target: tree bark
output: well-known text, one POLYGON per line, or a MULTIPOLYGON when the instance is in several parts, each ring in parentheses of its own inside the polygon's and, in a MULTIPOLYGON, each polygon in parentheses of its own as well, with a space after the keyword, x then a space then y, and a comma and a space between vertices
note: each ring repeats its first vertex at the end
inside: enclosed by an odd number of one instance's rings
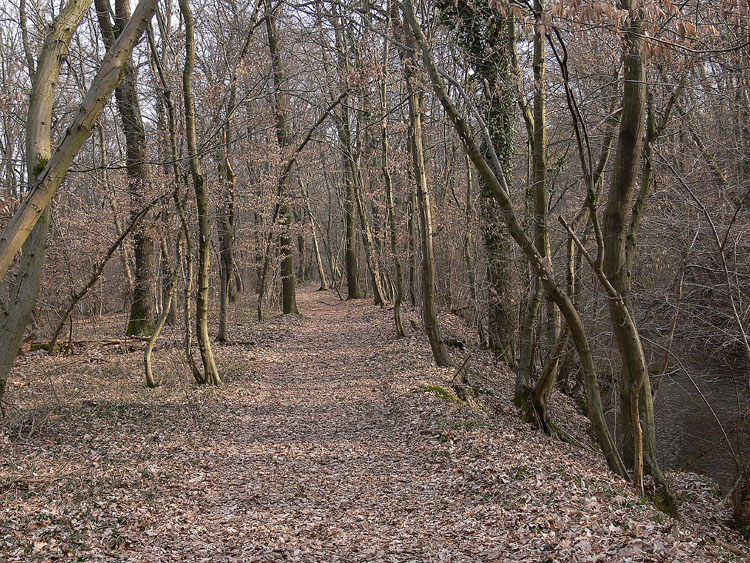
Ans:
MULTIPOLYGON (((282 256, 281 268, 282 290, 282 310, 284 314, 297 314, 296 295, 296 284, 294 266, 294 258, 292 238, 290 233, 291 225, 291 210, 289 202, 290 193, 288 173, 283 173, 279 181, 279 196, 280 200, 279 217, 279 223, 282 228, 280 238, 280 245, 282 256)), ((274 102, 273 107, 277 140, 279 146, 282 151, 289 147, 290 141, 286 121, 287 104, 286 99, 281 90, 284 82, 284 77, 281 65, 281 55, 278 49, 278 33, 275 10, 279 7, 272 8, 270 0, 266 0, 266 27, 269 50, 272 64, 274 102)))
MULTIPOLYGON (((35 69, 31 66, 32 84, 27 115, 25 143, 28 185, 32 186, 51 156, 51 129, 53 100, 62 61, 72 37, 90 6, 90 0, 70 0, 51 25, 44 41, 35 69)), ((39 291, 44 264, 50 211, 43 212, 24 244, 19 269, 7 305, 0 314, 0 400, 3 396, 8 375, 14 361, 39 291)), ((27 55, 31 61, 32 54, 28 51, 27 55)))
MULTIPOLYGON (((137 91, 138 73, 132 62, 132 57, 128 56, 123 67, 123 79, 116 89, 115 94, 118 109, 122 122, 126 143, 126 164, 130 193, 134 211, 143 208, 147 203, 146 199, 150 177, 145 130, 143 125, 137 91)), ((134 234, 134 255, 135 259, 134 284, 131 306, 126 333, 130 335, 148 335, 152 331, 155 315, 157 264, 157 245, 147 225, 143 223, 134 234)), ((103 41, 109 49, 121 32, 130 13, 129 0, 115 0, 114 24, 110 19, 111 8, 108 0, 94 0, 103 41)))
MULTIPOLYGON (((621 118, 612 181, 606 204, 603 225, 603 240, 604 248, 603 271, 616 292, 623 297, 630 317, 632 317, 632 305, 630 299, 631 270, 628 266, 627 238, 630 231, 628 220, 634 196, 642 149, 646 114, 646 88, 644 71, 640 53, 642 25, 637 0, 621 0, 621 8, 630 11, 630 24, 624 36, 624 87, 621 118)), ((653 407, 653 403, 647 367, 636 325, 627 321, 625 308, 618 306, 616 300, 608 299, 611 322, 622 361, 622 379, 620 389, 620 405, 625 441, 625 462, 634 469, 634 480, 637 489, 642 492, 644 470, 652 475, 656 483, 658 496, 667 512, 676 513, 676 504, 670 493, 657 461, 653 407)), ((637 212, 632 219, 639 218, 637 212)))
POLYGON ((185 26, 185 48, 186 54, 183 72, 183 96, 188 155, 195 194, 199 229, 199 257, 198 288, 196 302, 196 328, 200 353, 204 369, 203 382, 210 385, 220 385, 222 381, 215 363, 208 330, 208 306, 210 283, 210 244, 211 236, 208 200, 200 160, 198 155, 194 96, 192 86, 192 75, 194 67, 194 27, 192 14, 187 0, 179 0, 179 4, 185 26))
MULTIPOLYGON (((388 103, 386 86, 388 76, 389 42, 385 42, 383 58, 383 75, 380 93, 381 101, 381 132, 382 166, 386 195, 386 208, 390 249, 393 256, 396 281, 393 299, 394 303, 394 324, 397 336, 402 337, 406 336, 401 319, 401 309, 404 293, 403 274, 398 249, 398 239, 393 192, 393 185, 390 171, 389 156, 388 127, 388 103)), ((391 20, 389 11, 386 32, 390 28, 391 20)))
POLYGON ((435 300, 435 280, 436 276, 434 256, 431 199, 426 172, 423 145, 423 124, 424 113, 423 94, 418 85, 417 67, 415 58, 416 44, 414 33, 404 29, 396 13, 393 22, 394 27, 405 40, 407 48, 400 51, 407 83, 407 91, 409 111, 409 143, 412 155, 412 162, 416 187, 417 205, 421 230, 422 270, 422 313, 424 326, 433 354, 437 366, 452 366, 452 360, 442 339, 438 321, 435 300))

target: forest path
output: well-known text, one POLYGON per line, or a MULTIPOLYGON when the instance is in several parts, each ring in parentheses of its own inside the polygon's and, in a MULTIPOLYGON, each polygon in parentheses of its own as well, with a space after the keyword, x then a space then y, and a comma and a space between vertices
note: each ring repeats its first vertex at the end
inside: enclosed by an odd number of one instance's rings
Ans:
POLYGON ((471 539, 483 526, 466 515, 477 500, 450 493, 455 475, 419 445, 418 416, 403 410, 403 398, 411 393, 404 375, 425 358, 406 359, 391 334, 388 317, 365 300, 342 302, 303 286, 298 293, 298 306, 303 319, 257 357, 263 367, 255 391, 242 397, 231 428, 222 428, 216 451, 231 451, 230 455, 212 458, 202 471, 210 478, 199 520, 223 538, 215 553, 227 550, 235 556, 278 559, 284 554, 319 560, 386 559, 423 560, 451 554, 454 561, 464 548, 466 560, 476 560, 478 552, 490 548, 471 539))

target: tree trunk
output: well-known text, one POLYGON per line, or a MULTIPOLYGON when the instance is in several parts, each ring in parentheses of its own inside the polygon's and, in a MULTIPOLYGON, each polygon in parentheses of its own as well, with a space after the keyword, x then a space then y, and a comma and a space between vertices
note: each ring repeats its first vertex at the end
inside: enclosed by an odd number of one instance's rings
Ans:
POLYGON ((300 180, 300 188, 305 197, 306 207, 306 211, 310 219, 311 233, 311 241, 315 260, 320 280, 320 286, 319 291, 326 291, 329 289, 325 270, 318 242, 318 230, 317 223, 311 209, 309 201, 309 195, 301 178, 300 180))
MULTIPOLYGON (((185 330, 183 342, 183 348, 194 379, 199 384, 204 383, 204 378, 197 366, 192 353, 192 307, 194 274, 193 261, 193 250, 192 235, 188 224, 185 203, 187 199, 187 192, 183 199, 180 195, 180 186, 186 178, 182 179, 178 167, 178 153, 176 127, 175 110, 171 92, 160 59, 156 53, 153 35, 149 32, 149 40, 153 55, 153 60, 157 67, 162 88, 160 92, 167 110, 167 123, 168 127, 171 168, 174 184, 172 194, 172 198, 178 213, 180 227, 185 243, 184 266, 184 277, 185 281, 184 294, 184 322, 185 330)), ((161 29, 163 36, 168 36, 167 30, 161 29)))
POLYGON ((413 33, 405 31, 397 15, 393 20, 394 25, 400 32, 409 50, 404 49, 400 51, 407 83, 409 114, 409 136, 417 198, 417 202, 421 231, 422 267, 422 311, 424 327, 437 365, 442 367, 452 365, 452 361, 441 336, 435 301, 435 280, 436 276, 433 243, 431 196, 427 181, 423 145, 423 121, 424 115, 423 92, 419 89, 415 56, 416 44, 413 33))
MULTIPOLYGON (((393 256, 396 279, 395 289, 393 298, 394 304, 394 326, 398 337, 404 337, 405 333, 401 318, 401 309, 404 293, 402 268, 398 250, 398 239, 392 181, 389 162, 388 121, 388 103, 386 90, 388 74, 389 42, 385 42, 384 46, 382 83, 380 92, 381 102, 381 130, 382 164, 386 195, 386 208, 390 249, 393 256)), ((387 31, 391 22, 389 12, 387 23, 387 31)))
POLYGON ((208 329, 208 306, 210 283, 210 242, 211 238, 208 200, 200 161, 198 156, 194 97, 192 86, 192 76, 194 65, 194 28, 192 14, 187 0, 178 0, 185 26, 185 63, 183 71, 183 96, 187 144, 190 168, 196 199, 196 207, 199 229, 199 256, 198 289, 196 303, 196 328, 200 353, 204 368, 203 381, 210 385, 220 385, 222 382, 217 369, 212 351, 208 329))
POLYGON ((360 226, 362 234, 362 239, 364 251, 373 289, 373 296, 375 305, 385 306, 385 296, 381 281, 380 269, 376 253, 372 231, 368 220, 367 213, 362 194, 362 179, 361 168, 356 160, 355 165, 356 173, 354 185, 355 189, 355 199, 360 220, 360 226))
POLYGON ((151 358, 154 346, 169 316, 172 303, 177 284, 180 258, 178 255, 175 267, 171 272, 171 276, 166 289, 166 296, 161 314, 148 341, 144 351, 144 365, 146 381, 146 386, 149 388, 157 387, 157 383, 153 375, 151 358))
MULTIPOLYGON (((132 56, 128 56, 123 67, 123 78, 115 93, 118 110, 121 118, 126 142, 126 165, 131 198, 134 210, 145 207, 150 176, 145 131, 141 115, 137 89, 138 73, 132 62, 132 56)), ((149 335, 152 329, 155 315, 157 264, 157 246, 147 224, 143 224, 134 234, 134 255, 135 259, 134 288, 126 334, 131 335, 149 335)), ((111 8, 108 0, 95 0, 97 15, 104 43, 109 49, 120 33, 130 13, 129 0, 115 0, 114 24, 110 19, 111 8)))
POLYGON ((229 155, 231 140, 231 130, 233 118, 234 106, 236 102, 236 81, 233 76, 232 88, 224 128, 224 147, 221 168, 224 181, 222 195, 222 201, 219 209, 217 222, 218 226, 220 273, 219 310, 219 324, 216 341, 223 342, 229 341, 228 328, 228 311, 233 282, 233 276, 234 208, 236 178, 229 155))
POLYGON ((120 78, 118 69, 124 62, 155 8, 155 0, 149 0, 140 5, 120 40, 110 50, 83 101, 74 122, 75 129, 70 128, 55 153, 51 156, 50 139, 54 90, 58 80, 60 65, 72 36, 86 13, 90 4, 89 0, 69 0, 48 31, 34 72, 27 116, 26 145, 26 159, 30 192, 0 236, 0 280, 6 274, 17 252, 23 247, 24 251, 8 305, 3 312, 0 333, 0 400, 4 395, 7 379, 38 293, 43 267, 49 216, 48 207, 70 164, 86 138, 120 78))
MULTIPOLYGON (((533 137, 532 148, 534 219, 534 228, 535 244, 539 253, 552 270, 550 242, 549 237, 548 213, 547 164, 546 154, 547 142, 546 136, 545 79, 545 39, 541 29, 541 20, 544 10, 544 0, 534 0, 534 10, 537 23, 534 39, 533 69, 534 75, 533 137)), ((538 412, 546 417, 547 401, 555 382, 560 354, 565 341, 558 343, 560 335, 560 314, 548 296, 546 302, 547 323, 546 328, 548 349, 545 369, 534 390, 534 402, 538 412)), ((547 425, 546 418, 542 422, 543 427, 547 425)))
POLYGON ((33 168, 38 171, 33 185, 27 197, 14 214, 0 237, 0 279, 4 278, 15 256, 29 236, 31 231, 50 203, 72 161, 89 134, 114 89, 122 78, 121 69, 155 10, 156 0, 141 0, 124 30, 107 53, 80 106, 79 110, 54 153, 46 164, 39 160, 33 168))
MULTIPOLYGON (((628 218, 634 195, 642 150, 646 112, 646 85, 640 52, 641 22, 637 0, 621 0, 621 7, 630 11, 631 20, 624 39, 624 81, 623 106, 614 165, 614 173, 605 209, 603 224, 604 258, 602 270, 613 287, 623 298, 632 318, 630 298, 631 271, 629 267, 626 248, 629 229, 628 218)), ((635 323, 628 323, 623 308, 618 306, 616 300, 608 299, 611 320, 622 362, 622 380, 620 390, 620 405, 625 441, 625 463, 634 468, 636 488, 642 491, 642 470, 652 475, 656 483, 658 496, 667 512, 676 513, 676 505, 658 465, 656 449, 653 403, 646 362, 635 323)))
MULTIPOLYGON (((279 223, 282 228, 280 238, 280 245, 282 256, 281 269, 282 291, 282 310, 284 314, 297 314, 293 244, 290 232, 291 226, 291 212, 290 205, 288 200, 290 196, 288 173, 284 172, 279 181, 279 196, 280 200, 279 215, 279 223)), ((269 0, 265 2, 266 10, 266 30, 273 71, 274 114, 277 139, 279 146, 282 151, 290 145, 289 134, 287 130, 286 119, 287 106, 286 99, 282 92, 284 78, 281 66, 281 55, 278 49, 278 35, 275 10, 279 7, 272 8, 269 0)))
POLYGON ((407 208, 407 229, 408 239, 409 261, 409 300, 412 307, 417 307, 416 281, 416 238, 414 217, 415 199, 414 193, 410 190, 407 208))

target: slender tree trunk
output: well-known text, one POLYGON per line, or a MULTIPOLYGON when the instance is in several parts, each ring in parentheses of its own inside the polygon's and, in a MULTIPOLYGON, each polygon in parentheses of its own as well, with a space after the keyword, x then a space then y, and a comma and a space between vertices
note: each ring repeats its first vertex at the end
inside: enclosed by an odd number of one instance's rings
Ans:
MULTIPOLYGON (((153 34, 149 33, 149 42, 153 53, 153 60, 157 67, 161 85, 161 94, 167 110, 167 120, 171 161, 171 167, 174 184, 172 194, 172 198, 178 213, 180 227, 185 244, 184 267, 184 321, 185 329, 183 347, 187 361, 194 379, 199 384, 204 383, 204 378, 197 365, 192 353, 192 305, 194 276, 192 235, 188 223, 185 205, 187 198, 187 190, 184 199, 180 195, 180 185, 187 182, 186 177, 181 178, 178 166, 178 154, 175 109, 171 90, 165 76, 161 61, 156 52, 153 34)), ((163 36, 168 36, 166 30, 162 29, 163 36)))
MULTIPOLYGON (((532 153, 534 216, 534 228, 535 244, 539 253, 552 270, 548 217, 547 162, 546 155, 547 142, 546 135, 545 80, 545 40, 541 26, 541 21, 545 8, 543 0, 534 0, 534 11, 538 22, 534 37, 534 50, 533 63, 534 81, 533 134, 532 153)), ((552 391, 558 370, 559 360, 564 344, 564 338, 560 343, 560 314, 551 299, 548 296, 545 302, 547 318, 546 328, 547 338, 547 357, 543 375, 538 381, 533 393, 535 406, 541 417, 546 417, 548 399, 552 391)), ((542 422, 543 427, 548 425, 546 418, 542 422)))
MULTIPOLYGON (((652 393, 646 363, 635 322, 626 322, 626 311, 632 319, 630 296, 631 270, 628 263, 627 238, 633 229, 629 228, 628 217, 634 194, 642 149, 646 114, 646 84, 640 52, 641 38, 641 18, 636 0, 621 0, 621 7, 630 12, 630 25, 625 34, 624 43, 624 80, 623 107, 614 166, 614 173, 606 205, 603 226, 604 256, 603 271, 611 285, 625 299, 625 307, 619 307, 615 299, 608 299, 611 320, 622 362, 622 379, 620 391, 621 411, 625 436, 625 462, 634 469, 635 488, 642 493, 644 470, 652 475, 657 487, 657 496, 666 511, 676 514, 676 506, 657 462, 652 393)), ((636 211, 631 218, 638 221, 640 215, 636 211)))
POLYGON ((423 92, 419 89, 415 56, 416 44, 413 34, 405 31, 397 15, 393 19, 394 27, 400 31, 409 50, 403 49, 401 53, 407 83, 409 112, 409 134, 421 232, 422 268, 422 311, 424 327, 433 353, 434 360, 438 366, 451 366, 452 361, 441 336, 435 301, 435 281, 436 275, 433 242, 431 196, 427 181, 423 145, 423 121, 424 115, 423 92))
MULTIPOLYGON (((109 203, 114 215, 114 222, 116 234, 119 236, 123 233, 123 227, 118 204, 113 196, 110 192, 110 186, 108 168, 108 163, 104 130, 100 123, 97 127, 100 150, 100 167, 102 171, 104 188, 107 193, 109 203)), ((126 291, 124 297, 124 302, 129 303, 134 290, 134 280, 131 265, 130 253, 126 245, 122 245, 119 252, 121 265, 126 283, 126 291)))
POLYGON ((192 86, 192 76, 194 65, 194 28, 192 14, 187 0, 179 0, 180 9, 185 26, 185 47, 186 53, 183 74, 183 95, 187 144, 191 174, 195 191, 199 230, 199 258, 198 289, 196 303, 196 326, 199 348, 204 369, 203 379, 205 383, 219 386, 222 382, 217 369, 212 351, 208 329, 208 306, 210 283, 210 244, 211 236, 208 200, 200 161, 198 155, 194 96, 192 86))
POLYGON ((247 34, 231 77, 229 99, 225 110, 224 137, 222 160, 220 167, 224 181, 217 221, 219 244, 220 270, 219 315, 219 326, 217 336, 219 342, 229 341, 228 328, 228 315, 229 303, 233 301, 237 289, 234 283, 234 245, 235 231, 234 227, 235 209, 236 176, 234 170, 231 157, 233 134, 234 115, 237 108, 237 100, 238 80, 245 70, 245 63, 261 2, 257 0, 250 22, 250 29, 247 34))
POLYGON ((407 208, 407 229, 408 239, 409 261, 409 300, 412 307, 417 307, 416 279, 416 239, 414 215, 415 201, 414 193, 410 190, 407 208))
MULTIPOLYGON (((394 326, 398 337, 404 337, 405 333, 401 318, 401 308, 404 294, 403 273, 398 248, 398 239, 393 192, 393 185, 390 171, 389 156, 388 127, 388 103, 386 86, 388 76, 389 42, 385 42, 383 58, 383 75, 380 93, 382 110, 381 119, 382 172, 383 172, 386 195, 386 208, 390 249, 393 256, 396 279, 395 289, 393 298, 394 304, 394 326)), ((390 29, 390 8, 387 23, 387 30, 390 29)))
POLYGON ((472 233, 473 223, 475 221, 473 203, 473 176, 471 172, 471 161, 465 154, 466 166, 466 178, 467 184, 465 206, 466 210, 465 215, 465 231, 463 245, 463 258, 468 278, 471 304, 474 316, 473 320, 479 335, 480 346, 484 346, 486 336, 484 332, 484 325, 482 316, 479 310, 478 292, 474 259, 473 254, 473 237, 472 233))
POLYGON ((170 313, 172 303, 177 285, 180 259, 178 255, 177 261, 173 270, 166 289, 166 296, 161 314, 147 343, 144 353, 144 363, 146 382, 147 388, 153 388, 158 385, 153 375, 152 366, 152 354, 154 346, 165 324, 170 313))
POLYGON ((362 178, 361 169, 359 163, 355 161, 356 175, 354 184, 355 190, 355 199, 360 220, 360 226, 362 234, 362 239, 368 270, 371 280, 375 305, 385 306, 385 296, 381 281, 380 267, 377 259, 373 236, 368 219, 366 207, 364 203, 362 192, 362 178))
POLYGON ((319 230, 314 216, 311 209, 309 201, 309 196, 306 188, 301 178, 300 181, 300 186, 301 192, 305 195, 306 211, 310 219, 311 235, 311 242, 313 249, 314 257, 320 280, 320 286, 319 291, 326 291, 329 289, 325 270, 318 242, 318 234, 319 230))

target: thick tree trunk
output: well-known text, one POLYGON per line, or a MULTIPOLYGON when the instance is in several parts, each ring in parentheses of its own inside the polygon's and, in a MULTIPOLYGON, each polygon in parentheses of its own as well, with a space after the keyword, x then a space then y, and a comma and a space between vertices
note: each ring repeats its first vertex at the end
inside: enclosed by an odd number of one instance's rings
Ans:
MULTIPOLYGON (((53 100, 61 64, 73 34, 80 24, 90 5, 90 0, 69 0, 48 30, 35 69, 32 74, 32 87, 27 115, 25 144, 28 185, 33 187, 26 199, 0 237, 0 246, 5 253, 3 266, 0 272, 0 279, 4 276, 19 248, 23 245, 23 252, 9 300, 0 317, 0 400, 4 394, 9 374, 38 294, 43 270, 50 211, 46 208, 70 163, 86 137, 69 149, 72 153, 58 169, 60 176, 47 184, 51 165, 51 129, 53 100), (45 201, 36 200, 40 191, 47 191, 45 201), (19 222, 30 203, 31 214, 19 222), (16 240, 14 249, 14 234, 21 234, 16 240)), ((98 116, 104 103, 90 108, 98 116)), ((93 124, 93 120, 85 132, 87 136, 93 124)), ((27 57, 32 61, 32 54, 28 50, 27 57)))
MULTIPOLYGON (((288 172, 283 172, 279 182, 279 196, 280 200, 279 215, 279 223, 282 228, 280 238, 280 247, 282 255, 281 269, 282 291, 282 310, 284 314, 297 314, 296 295, 296 282, 295 277, 293 243, 291 235, 291 210, 289 200, 290 194, 288 172)), ((274 103, 273 107, 277 139, 279 146, 282 151, 290 146, 290 141, 286 121, 287 104, 286 99, 282 92, 284 77, 281 65, 281 55, 278 49, 278 34, 275 9, 271 7, 270 1, 266 1, 266 27, 268 43, 272 64, 274 103)))
POLYGON ((357 260, 357 242, 355 234, 355 189, 348 157, 344 156, 344 166, 345 200, 344 204, 345 210, 345 261, 347 281, 347 299, 359 299, 361 296, 359 284, 359 270, 357 260))
MULTIPOLYGON (((150 176, 145 131, 141 115, 137 89, 138 73, 132 62, 132 57, 128 56, 123 67, 123 78, 115 93, 118 109, 122 122, 126 143, 126 165, 131 198, 134 210, 145 206, 150 176)), ((155 315, 157 264, 157 245, 147 225, 142 225, 134 234, 134 255, 135 259, 134 288, 126 334, 131 335, 149 335, 152 329, 155 315)), ((108 0, 95 0, 97 15, 104 44, 109 48, 119 35, 130 13, 129 0, 115 0, 114 24, 110 19, 111 8, 108 0)))
POLYGON ((156 0, 141 0, 125 28, 105 57, 80 106, 79 110, 54 153, 46 164, 39 160, 32 169, 38 170, 34 184, 25 200, 17 210, 0 237, 0 280, 4 277, 10 267, 15 256, 25 242, 34 226, 50 203, 72 161, 89 134, 114 89, 122 78, 121 69, 155 10, 156 0))
MULTIPOLYGON (((623 298, 632 318, 632 306, 629 298, 630 294, 631 272, 627 256, 627 238, 630 231, 628 218, 634 195, 642 150, 646 112, 646 85, 640 51, 641 24, 637 0, 622 0, 621 7, 631 12, 631 22, 624 39, 624 81, 623 106, 614 165, 614 173, 605 209, 603 224, 604 258, 602 270, 613 287, 623 298)), ((658 496, 668 513, 676 513, 676 505, 658 465, 656 448, 653 403, 646 362, 635 323, 627 322, 625 308, 618 306, 616 300, 608 299, 610 316, 622 362, 622 378, 620 390, 620 404, 625 440, 625 461, 634 471, 634 479, 637 489, 642 490, 643 471, 650 473, 656 482, 658 496)))

